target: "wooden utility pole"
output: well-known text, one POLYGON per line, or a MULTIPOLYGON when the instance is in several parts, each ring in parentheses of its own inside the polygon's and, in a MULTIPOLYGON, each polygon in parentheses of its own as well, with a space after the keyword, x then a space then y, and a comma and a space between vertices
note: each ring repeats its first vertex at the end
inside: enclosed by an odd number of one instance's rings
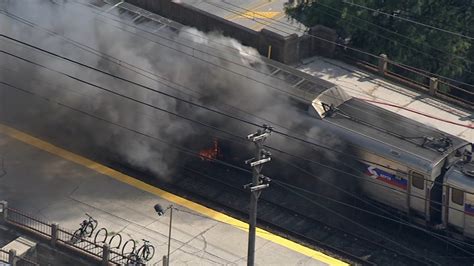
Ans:
POLYGON ((255 133, 248 135, 247 139, 251 140, 255 144, 256 150, 255 157, 245 161, 248 164, 252 167, 252 183, 245 185, 244 188, 249 189, 251 193, 250 196, 249 221, 248 253, 247 260, 247 266, 254 266, 255 256, 256 221, 257 219, 257 205, 258 199, 261 193, 261 190, 268 187, 270 179, 262 175, 261 172, 263 165, 271 160, 271 154, 263 148, 263 143, 271 133, 272 128, 268 126, 264 125, 263 130, 259 130, 255 133))

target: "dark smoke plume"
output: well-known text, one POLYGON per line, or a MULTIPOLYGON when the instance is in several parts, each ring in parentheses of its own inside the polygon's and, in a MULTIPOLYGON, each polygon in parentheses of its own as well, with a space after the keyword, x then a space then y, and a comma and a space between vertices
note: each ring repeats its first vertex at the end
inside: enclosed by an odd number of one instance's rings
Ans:
MULTIPOLYGON (((313 118, 297 109, 287 95, 277 91, 261 83, 269 84, 287 90, 287 84, 237 65, 232 62, 249 67, 256 64, 265 66, 254 49, 244 46, 235 40, 216 33, 205 34, 192 28, 183 28, 177 32, 166 31, 158 33, 164 38, 141 32, 147 39, 137 36, 138 30, 110 20, 72 1, 12 1, 4 1, 0 7, 9 12, 100 52, 114 57, 183 86, 170 85, 182 91, 176 91, 110 61, 78 48, 66 40, 20 23, 0 14, 0 31, 5 34, 73 59, 156 89, 171 93, 261 124, 262 120, 246 114, 247 112, 270 121, 277 128, 281 125, 305 136, 317 139, 326 145, 341 149, 345 148, 344 143, 324 130, 313 126, 313 118), (227 106, 232 105, 246 112, 236 110, 227 106), (252 79, 225 70, 229 69, 252 79)), ((11 89, 2 85, 0 88, 5 107, 1 118, 10 124, 51 138, 79 150, 102 153, 167 179, 173 174, 184 155, 174 148, 70 110, 11 89)), ((28 90, 151 136, 195 150, 201 149, 211 145, 213 136, 233 138, 204 127, 117 96, 58 74, 2 54, 1 59, 0 79, 28 90)), ((244 137, 257 129, 240 122, 203 110, 113 78, 75 65, 3 39, 0 48, 38 63, 147 103, 206 123, 244 137)), ((280 136, 274 135, 269 139, 268 144, 289 152, 315 160, 336 161, 337 155, 312 148, 280 136)), ((251 145, 244 146, 233 143, 234 152, 248 152, 243 157, 251 154, 251 145)), ((332 182, 332 176, 318 168, 307 167, 332 182)), ((285 165, 278 168, 285 168, 285 172, 291 176, 295 172, 285 165)), ((351 182, 341 185, 351 186, 351 182)))

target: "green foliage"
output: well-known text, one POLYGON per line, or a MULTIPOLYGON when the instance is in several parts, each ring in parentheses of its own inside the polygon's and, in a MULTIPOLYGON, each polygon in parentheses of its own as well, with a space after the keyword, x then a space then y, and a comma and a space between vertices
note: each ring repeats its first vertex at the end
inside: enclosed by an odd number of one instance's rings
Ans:
MULTIPOLYGON (((343 0, 320 0, 318 1, 308 1, 295 6, 287 5, 286 10, 288 16, 299 21, 307 26, 313 26, 319 24, 335 29, 342 38, 350 38, 349 46, 363 50, 377 55, 383 53, 388 55, 389 59, 434 73, 468 83, 474 84, 474 44, 472 40, 405 21, 344 3, 343 0)), ((359 5, 412 20, 469 36, 474 37, 474 1, 469 0, 359 0, 353 2, 359 5)), ((474 87, 467 86, 473 91, 474 87)))

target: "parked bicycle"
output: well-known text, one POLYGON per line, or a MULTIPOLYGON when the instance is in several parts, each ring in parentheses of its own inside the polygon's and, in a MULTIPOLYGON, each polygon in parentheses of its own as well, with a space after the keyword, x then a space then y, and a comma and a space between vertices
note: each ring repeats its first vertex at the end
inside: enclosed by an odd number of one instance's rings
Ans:
POLYGON ((84 238, 93 236, 92 235, 92 234, 97 227, 98 223, 93 217, 86 213, 86 216, 88 216, 88 219, 86 219, 80 224, 80 228, 76 230, 72 236, 70 241, 74 244, 82 241, 84 238))
POLYGON ((143 260, 148 261, 152 259, 154 255, 155 251, 154 245, 153 247, 148 240, 142 239, 144 242, 144 244, 138 249, 137 253, 143 260))
POLYGON ((145 264, 142 259, 138 254, 139 253, 134 251, 129 254, 127 258, 127 265, 143 265, 145 264))
POLYGON ((155 250, 154 246, 152 246, 148 240, 143 239, 144 243, 143 244, 140 248, 134 250, 129 254, 127 264, 145 264, 142 262, 146 261, 145 262, 150 260, 154 257, 155 250))

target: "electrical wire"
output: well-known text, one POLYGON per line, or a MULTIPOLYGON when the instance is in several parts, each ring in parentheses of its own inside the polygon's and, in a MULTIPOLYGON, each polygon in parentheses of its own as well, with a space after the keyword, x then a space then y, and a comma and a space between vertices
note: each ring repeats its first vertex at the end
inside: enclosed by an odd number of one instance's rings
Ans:
MULTIPOLYGON (((335 45, 340 47, 367 55, 377 59, 381 57, 380 56, 352 47, 347 46, 347 45, 331 41, 309 33, 303 29, 303 31, 299 28, 295 28, 292 30, 303 32, 305 36, 309 36, 335 45)), ((418 70, 419 71, 423 71, 429 73, 429 75, 438 77, 439 78, 452 81, 457 83, 464 84, 469 86, 474 87, 474 85, 453 79, 421 69, 406 65, 396 61, 389 59, 388 60, 389 63, 407 67, 418 70)), ((240 12, 208 2, 207 3, 214 6, 235 14, 240 14, 240 12)), ((257 23, 264 24, 268 28, 270 28, 276 31, 280 31, 286 34, 291 34, 290 32, 286 32, 270 25, 268 25, 257 20, 253 20, 257 23)), ((273 20, 277 22, 284 23, 266 16, 262 15, 264 17, 270 20, 273 20)), ((468 72, 474 74, 472 71, 466 70, 468 72)), ((294 25, 288 24, 287 25, 295 27, 294 25)), ((245 8, 239 8, 246 10, 245 8)))
MULTIPOLYGON (((76 108, 53 100, 47 97, 42 96, 36 93, 34 93, 28 90, 22 89, 6 82, 0 81, 0 83, 9 87, 19 90, 23 92, 40 98, 48 102, 52 102, 64 107, 101 121, 118 127, 149 138, 165 144, 180 151, 181 152, 192 155, 195 157, 201 158, 200 154, 189 149, 173 143, 168 142, 158 138, 119 124, 95 115, 89 113, 76 108)), ((212 161, 225 166, 241 171, 248 173, 251 173, 251 171, 228 163, 218 159, 213 159, 212 161)))
MULTIPOLYGON (((154 109, 167 113, 197 124, 201 126, 208 127, 212 129, 232 136, 238 138, 243 138, 228 131, 223 130, 211 125, 206 124, 202 122, 180 115, 174 112, 169 111, 165 109, 157 107, 147 103, 140 101, 128 96, 115 92, 111 90, 90 82, 88 82, 60 71, 55 70, 40 64, 33 62, 32 61, 4 51, 0 49, 0 52, 12 56, 16 58, 37 66, 41 67, 56 73, 64 75, 70 78, 94 87, 98 89, 106 91, 113 94, 117 96, 123 97, 129 100, 133 101, 137 103, 143 104, 154 109)), ((259 127, 262 127, 258 125, 250 124, 259 127)), ((378 164, 374 162, 370 162, 373 164, 378 164)), ((343 154, 343 152, 338 151, 343 154)), ((358 158, 353 156, 351 157, 358 158)), ((338 150, 332 149, 336 151, 338 150)), ((273 130, 276 132, 278 131, 273 130)))
MULTIPOLYGON (((197 124, 201 126, 207 127, 219 132, 227 134, 236 138, 242 140, 243 138, 231 132, 224 130, 218 128, 213 126, 191 118, 160 108, 154 106, 132 98, 131 97, 122 95, 119 93, 114 92, 110 90, 89 82, 85 82, 82 80, 60 72, 41 65, 39 64, 33 63, 29 60, 13 55, 15 57, 25 61, 42 67, 54 72, 58 73, 63 74, 78 81, 83 82, 98 89, 104 90, 115 95, 124 97, 129 100, 139 103, 157 110, 162 111, 167 113, 197 124)), ((297 156, 287 153, 279 149, 267 146, 269 148, 278 151, 287 155, 290 155, 299 159, 304 159, 312 163, 315 163, 319 165, 322 165, 331 169, 338 171, 338 170, 332 167, 297 156)), ((366 180, 369 182, 380 185, 389 189, 399 191, 393 188, 376 182, 371 180, 366 180)), ((363 178, 347 172, 339 171, 354 177, 363 178)), ((421 197, 420 197, 420 199, 427 200, 421 197)), ((7 53, 6 54, 12 55, 13 54, 7 53)), ((357 171, 358 169, 352 168, 357 171)), ((5 52, 0 50, 0 52, 5 52)))
MULTIPOLYGON (((302 194, 299 194, 300 197, 317 206, 325 210, 333 215, 338 217, 365 230, 379 237, 380 238, 385 240, 399 247, 404 250, 408 251, 408 253, 412 254, 416 257, 418 257, 418 254, 404 245, 397 241, 393 240, 374 230, 343 215, 338 212, 327 207, 302 194)), ((281 187, 288 191, 292 193, 297 194, 294 190, 288 187, 282 186, 281 187)), ((427 258, 422 258, 425 259, 427 258)))
MULTIPOLYGON (((289 129, 268 120, 264 119, 264 118, 253 115, 246 111, 230 105, 227 105, 248 115, 257 117, 258 118, 267 122, 269 122, 279 126, 289 131, 289 129)), ((160 78, 164 79, 169 82, 173 83, 173 84, 181 87, 182 88, 195 92, 191 89, 185 87, 179 84, 175 83, 164 77, 160 76, 160 78)), ((121 60, 115 58, 109 55, 106 55, 107 57, 102 57, 110 60, 110 58, 106 58, 109 57, 114 58, 121 67, 123 63, 124 64, 127 65, 127 63, 121 60)), ((39 26, 29 21, 23 22, 25 21, 21 21, 21 22, 33 27, 37 26, 38 27, 39 26)), ((53 35, 61 37, 58 33, 50 31, 46 29, 42 28, 39 28, 43 30, 44 30, 53 35)), ((142 75, 155 81, 160 82, 158 81, 149 77, 129 68, 130 67, 124 66, 128 69, 142 75)), ((77 44, 78 43, 66 37, 62 37, 66 40, 77 44)), ((149 74, 156 76, 148 71, 141 69, 149 74)), ((360 110, 366 113, 368 113, 368 112, 358 108, 354 109, 360 110)), ((84 49, 85 48, 81 46, 80 42, 78 48, 84 49)), ((12 18, 17 20, 20 19, 24 20, 24 19, 17 17, 16 18, 12 18)), ((135 66, 128 64, 129 65, 135 68, 139 68, 135 66)), ((12 17, 9 14, 4 14, 6 15, 10 17, 12 17)), ((89 51, 99 56, 98 54, 91 51, 89 51)), ((93 49, 93 48, 86 46, 89 49, 93 49)), ((104 54, 99 52, 99 54, 100 54, 104 55, 104 54)), ((279 80, 281 80, 285 82, 285 80, 281 79, 279 80)), ((265 74, 267 73, 263 73, 261 74, 265 74)))
MULTIPOLYGON (((24 45, 34 49, 70 62, 93 70, 131 84, 163 95, 171 98, 175 100, 182 101, 189 104, 218 114, 256 127, 263 127, 256 123, 221 112, 221 111, 198 104, 155 89, 124 78, 99 69, 63 56, 27 43, 5 35, 0 34, 0 36, 10 40, 24 45)), ((387 168, 387 167, 375 162, 365 160, 353 155, 342 152, 330 147, 317 143, 312 142, 300 137, 274 129, 273 132, 286 137, 308 144, 334 152, 354 159, 387 168)), ((42 67, 50 70, 54 72, 59 73, 72 78, 80 82, 81 80, 61 71, 55 70, 33 62, 35 64, 42 67)), ((100 86, 87 81, 86 84, 99 88, 100 86)), ((31 61, 15 55, 13 56, 31 63, 33 61, 31 61)), ((108 91, 117 95, 119 94, 108 89, 108 91)), ((169 111, 165 111, 171 114, 174 114, 169 111)))
MULTIPOLYGON (((378 28, 379 29, 395 35, 398 37, 403 38, 417 44, 420 44, 429 48, 443 53, 449 56, 453 56, 468 63, 474 63, 474 62, 464 57, 447 52, 431 45, 425 42, 419 42, 405 35, 401 34, 397 32, 381 26, 370 21, 351 14, 345 14, 348 16, 364 22, 378 28)), ((358 24, 352 23, 350 24, 363 30, 374 34, 381 37, 386 38, 394 42, 399 42, 399 41, 387 37, 378 33, 365 28, 361 28, 358 24)), ((344 12, 339 9, 323 4, 320 2, 314 2, 314 4, 321 6, 339 13, 344 12)), ((433 56, 432 55, 409 46, 404 46, 415 51, 422 53, 435 59, 438 58, 433 56)), ((450 62, 439 61, 439 62, 451 64, 450 62)), ((339 18, 345 19, 345 17, 341 16, 339 18)), ((327 12, 322 12, 328 14, 327 12)), ((330 15, 334 17, 336 16, 330 15)))
POLYGON ((411 112, 439 121, 463 127, 471 129, 474 129, 474 125, 467 125, 455 122, 437 117, 426 113, 420 112, 416 110, 399 105, 386 102, 382 101, 373 100, 361 98, 357 98, 368 102, 394 107, 405 110, 411 112))
POLYGON ((446 33, 471 40, 471 41, 474 40, 474 37, 472 37, 455 32, 436 27, 426 24, 410 19, 399 16, 398 16, 381 11, 358 4, 344 0, 342 0, 343 3, 363 9, 388 16, 397 19, 412 23, 421 26, 440 31, 446 33))
MULTIPOLYGON (((162 111, 167 113, 197 124, 201 126, 208 127, 219 132, 227 134, 234 137, 238 139, 243 139, 243 138, 228 131, 220 129, 197 120, 160 108, 154 106, 132 98, 127 96, 124 97, 127 99, 142 104, 157 110, 162 111)), ((370 180, 364 178, 344 171, 340 171, 350 176, 366 180, 368 182, 373 183, 391 190, 400 191, 396 189, 380 183, 370 180)), ((267 146, 269 148, 294 157, 308 161, 315 164, 322 165, 331 169, 334 170, 336 169, 320 163, 304 158, 286 153, 282 150, 267 146)), ((114 92, 110 90, 97 85, 93 84, 89 82, 84 83, 99 89, 101 89, 114 94, 121 97, 121 94, 114 92)), ((60 71, 53 70, 49 68, 36 63, 32 64, 37 65, 57 73, 61 73, 60 71)), ((67 74, 62 73, 63 74, 78 81, 83 82, 83 80, 71 76, 67 74)), ((416 195, 410 195, 413 197, 417 197, 425 201, 428 200, 424 198, 416 195)), ((31 63, 31 61, 14 55, 13 56, 31 63)), ((359 170, 354 168, 353 169, 362 173, 363 172, 359 170)), ((0 50, 0 52, 6 53, 5 52, 0 50)), ((406 194, 408 192, 401 192, 406 194)), ((11 55, 13 54, 8 53, 7 54, 11 55)), ((453 208, 449 206, 445 207, 453 208)), ((455 210, 459 211, 459 210, 452 208, 455 210)), ((433 201, 434 203, 438 203, 433 201)))
MULTIPOLYGON (((435 60, 443 64, 451 65, 452 66, 457 66, 449 61, 447 62, 437 57, 436 57, 431 54, 421 50, 405 44, 397 40, 388 37, 379 33, 370 30, 358 24, 354 23, 349 23, 352 25, 362 30, 373 34, 379 37, 406 48, 414 51, 427 57, 435 60)), ((359 18, 350 14, 347 15, 363 21, 368 24, 372 25, 403 38, 408 39, 409 41, 416 42, 411 38, 409 37, 390 30, 384 27, 381 27, 367 20, 359 18)), ((468 63, 473 63, 473 62, 461 56, 448 54, 448 53, 435 47, 428 45, 423 42, 423 44, 430 48, 443 53, 449 56, 453 56, 468 63)), ((345 19, 345 17, 340 16, 336 16, 328 12, 322 10, 318 10, 324 13, 329 16, 337 19, 341 18, 345 19)), ((338 10, 322 4, 315 2, 317 4, 329 9, 334 10, 338 12, 343 12, 338 10)), ((469 73, 474 73, 466 69, 465 71, 469 73)))
MULTIPOLYGON (((335 171, 337 171, 354 177, 363 179, 363 178, 344 171, 338 169, 327 165, 322 163, 317 162, 288 153, 280 149, 275 148, 267 145, 266 147, 270 149, 296 158, 300 160, 304 160, 317 164, 335 171)), ((243 138, 231 132, 219 129, 210 125, 190 118, 185 119, 191 122, 196 123, 201 126, 208 127, 219 132, 224 133, 231 136, 241 140, 243 140, 243 138)), ((383 184, 381 184, 371 180, 367 180, 368 182, 382 186, 392 190, 397 191, 396 189, 383 184)), ((175 113, 169 112, 167 112, 167 113, 178 116, 178 117, 183 118, 183 116, 175 113)), ((351 168, 361 173, 363 172, 355 168, 351 168)), ((158 108, 157 110, 163 111, 164 110, 158 108)), ((420 199, 427 200, 421 197, 420 197, 420 199)), ((97 87, 95 88, 101 89, 101 87, 97 87)), ((139 101, 138 101, 138 103, 143 103, 139 101)), ((240 145, 243 142, 239 142, 240 145)), ((229 141, 233 141, 228 139, 227 139, 229 141)), ((359 199, 363 201, 365 200, 359 199)), ((106 91, 110 92, 109 90, 106 91)), ((353 193, 352 196, 354 196, 353 193)))
MULTIPOLYGON (((47 102, 53 103, 71 110, 84 115, 88 116, 103 122, 120 128, 142 136, 146 137, 164 144, 178 150, 179 151, 199 158, 203 157, 197 152, 177 144, 166 141, 159 138, 122 125, 118 123, 111 121, 101 117, 79 109, 70 105, 65 104, 54 100, 54 99, 40 95, 40 94, 15 86, 7 82, 0 80, 0 84, 4 85, 27 94, 40 98, 47 102)), ((237 166, 231 164, 221 160, 217 159, 213 159, 213 162, 247 173, 251 173, 251 171, 247 169, 237 166)))
MULTIPOLYGON (((331 151, 337 153, 341 154, 347 157, 353 158, 359 161, 363 161, 371 164, 380 166, 391 170, 400 172, 399 170, 388 167, 378 163, 365 160, 353 155, 347 154, 344 152, 322 145, 310 142, 302 138, 293 136, 286 133, 280 131, 274 130, 274 132, 284 136, 298 140, 307 144, 314 145, 317 147, 326 149, 331 151)), ((145 104, 157 110, 163 111, 176 116, 198 124, 202 126, 206 126, 206 124, 180 115, 179 114, 168 111, 161 108, 157 108, 149 104, 145 104)), ((65 73, 44 66, 36 63, 32 63, 34 64, 50 70, 54 72, 62 74, 81 82, 82 80, 65 73)), ((233 134, 227 131, 211 126, 212 129, 219 131, 226 134, 233 135, 233 134)), ((149 89, 150 90, 157 91, 153 89, 134 82, 132 84, 149 89)), ((100 89, 104 88, 89 82, 84 82, 87 84, 95 87, 100 89)), ((105 90, 116 95, 121 96, 121 94, 112 91, 108 89, 105 90)), ((142 102, 127 96, 125 97, 138 103, 142 103, 142 102)), ((25 60, 30 63, 31 61, 14 55, 14 57, 25 60)), ((98 71, 108 75, 116 76, 104 71, 98 71)), ((95 68, 79 63, 81 65, 86 66, 90 68, 95 69, 95 68)), ((250 124, 257 127, 262 127, 257 124, 250 124)), ((424 178, 424 180, 431 182, 436 182, 424 178)), ((225 115, 232 119, 234 117, 230 115, 225 115)), ((121 80, 131 82, 131 81, 121 78, 121 80)), ((71 59, 67 59, 68 61, 77 62, 71 59)), ((174 97, 172 98, 177 100, 181 98, 174 97)), ((247 121, 239 119, 240 122, 245 122, 247 121)), ((34 46, 28 44, 30 47, 35 48, 34 46)), ((50 54, 55 54, 51 52, 45 51, 50 54)), ((36 49, 44 50, 36 47, 36 49)), ((194 104, 199 107, 200 105, 194 104)), ((59 56, 63 58, 65 57, 59 56)), ((209 110, 209 108, 206 109, 209 110)))
POLYGON ((474 256, 474 253, 471 252, 459 246, 460 245, 466 245, 470 247, 470 248, 474 248, 474 245, 463 242, 459 240, 436 233, 430 231, 415 224, 403 221, 402 219, 394 219, 362 208, 322 195, 307 190, 290 184, 279 180, 272 179, 272 182, 277 184, 279 186, 284 188, 286 187, 292 189, 292 193, 296 195, 301 197, 302 193, 295 192, 300 191, 304 193, 336 203, 340 205, 378 217, 398 224, 402 225, 421 231, 446 243, 460 250, 469 255, 474 256))

